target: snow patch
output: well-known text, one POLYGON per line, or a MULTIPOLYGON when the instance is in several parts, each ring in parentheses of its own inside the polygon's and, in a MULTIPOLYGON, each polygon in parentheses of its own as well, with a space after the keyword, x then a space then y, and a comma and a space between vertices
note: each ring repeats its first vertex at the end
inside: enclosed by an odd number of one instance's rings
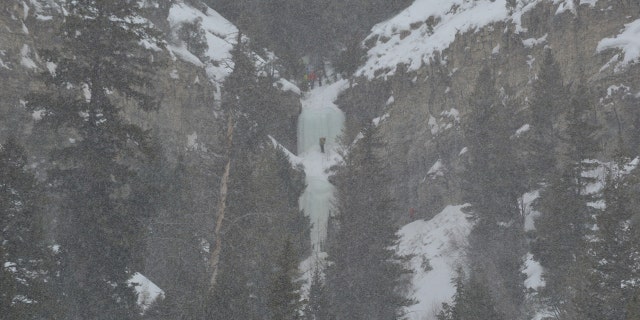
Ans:
POLYGON ((501 50, 500 44, 497 44, 492 50, 492 54, 495 55, 500 53, 500 48, 501 50))
POLYGON ((547 41, 548 34, 543 35, 545 36, 535 39, 537 38, 531 38, 523 40, 522 41, 523 45, 526 47, 531 48, 538 45, 545 44, 547 41))
POLYGON ((543 268, 538 261, 536 261, 531 253, 527 253, 525 257, 525 267, 523 272, 527 277, 524 283, 526 288, 528 288, 536 290, 540 288, 545 286, 545 282, 542 276, 543 274, 543 268))
POLYGON ((373 119, 372 122, 374 126, 378 126, 379 124, 390 116, 389 113, 385 113, 383 116, 379 117, 373 119))
POLYGON ((164 299, 165 294, 164 291, 143 275, 137 272, 128 280, 128 284, 135 287, 135 291, 138 293, 138 298, 137 302, 143 311, 143 312, 155 302, 155 301, 164 299))
POLYGON ((427 176, 431 176, 432 179, 435 179, 437 177, 444 176, 444 170, 445 168, 440 159, 438 159, 432 166, 427 173, 427 176))
POLYGON ((412 257, 408 263, 410 268, 413 272, 409 297, 418 301, 415 305, 407 307, 407 315, 409 320, 420 320, 433 316, 444 302, 451 302, 452 297, 455 292, 455 288, 451 280, 456 276, 456 269, 465 264, 465 251, 467 247, 467 238, 472 227, 467 215, 462 210, 469 205, 458 205, 456 206, 447 206, 444 210, 428 221, 418 220, 404 226, 397 232, 400 238, 397 251, 401 255, 407 255, 412 257))
POLYGON ((394 96, 390 96, 387 101, 385 105, 388 106, 392 105, 393 103, 394 105, 395 100, 394 96))
POLYGON ((275 87, 285 92, 292 92, 297 95, 301 95, 301 91, 296 85, 285 79, 282 78, 280 79, 274 83, 274 87, 275 87))
POLYGON ((618 62, 614 69, 615 72, 619 72, 629 65, 638 62, 640 57, 640 18, 630 23, 625 24, 625 28, 623 28, 619 34, 611 38, 606 38, 601 40, 596 47, 596 51, 600 53, 606 50, 613 49, 620 49, 624 55, 623 60, 618 62))
POLYGON ((37 69, 37 66, 35 62, 30 58, 31 51, 30 47, 28 45, 24 44, 21 49, 20 51, 21 57, 20 64, 24 67, 30 69, 37 69))
MULTIPOLYGON (((213 79, 217 81, 222 81, 232 71, 231 55, 231 51, 235 43, 238 30, 233 24, 214 10, 205 6, 204 11, 192 7, 184 3, 176 3, 170 9, 167 20, 173 30, 179 30, 184 23, 192 23, 195 21, 200 21, 201 27, 205 33, 205 37, 208 47, 205 56, 216 63, 211 63, 207 61, 206 68, 207 74, 213 79)), ((206 65, 198 58, 188 51, 183 44, 173 45, 168 46, 169 50, 174 52, 179 58, 195 65, 202 67, 206 65)))
POLYGON ((520 137, 523 134, 529 131, 530 129, 530 125, 528 124, 526 124, 524 125, 518 129, 516 131, 514 136, 516 137, 520 137))
POLYGON ((519 199, 519 203, 521 212, 525 218, 524 225, 524 231, 531 231, 535 230, 535 219, 542 214, 541 213, 533 209, 533 202, 539 198, 540 193, 539 189, 531 192, 526 193, 519 199))
POLYGON ((190 150, 197 150, 199 149, 198 136, 196 132, 191 133, 193 134, 187 135, 187 149, 190 150))

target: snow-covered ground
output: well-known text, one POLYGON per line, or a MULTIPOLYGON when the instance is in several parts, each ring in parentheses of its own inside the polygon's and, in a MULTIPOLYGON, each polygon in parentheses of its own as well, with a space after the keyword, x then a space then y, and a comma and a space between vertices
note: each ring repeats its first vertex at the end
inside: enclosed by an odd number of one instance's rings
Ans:
POLYGON ((413 272, 409 297, 415 299, 418 303, 407 308, 408 319, 415 320, 434 319, 443 302, 450 302, 455 291, 452 280, 456 275, 457 267, 465 267, 465 251, 467 247, 467 238, 472 227, 472 223, 467 219, 468 215, 461 210, 468 205, 459 205, 455 206, 448 206, 440 213, 428 221, 420 220, 409 223, 399 230, 400 242, 397 250, 400 255, 411 255, 410 266, 413 272))

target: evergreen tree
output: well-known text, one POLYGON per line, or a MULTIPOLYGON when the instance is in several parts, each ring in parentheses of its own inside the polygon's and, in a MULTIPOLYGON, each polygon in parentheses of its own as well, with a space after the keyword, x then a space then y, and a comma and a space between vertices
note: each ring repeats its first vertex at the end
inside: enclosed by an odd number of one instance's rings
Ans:
POLYGON ((61 245, 61 286, 59 292, 67 307, 66 319, 133 319, 139 316, 134 289, 126 282, 139 265, 138 257, 142 256, 141 243, 143 232, 141 215, 134 210, 128 188, 136 173, 131 166, 133 155, 140 155, 146 142, 146 134, 139 128, 125 122, 121 113, 123 107, 115 102, 118 97, 126 97, 143 109, 148 111, 156 106, 149 94, 152 66, 148 56, 138 44, 142 39, 154 40, 151 30, 139 16, 141 10, 138 3, 125 0, 105 1, 79 0, 68 3, 66 16, 59 31, 61 45, 42 54, 55 68, 44 74, 46 89, 30 94, 27 98, 29 109, 43 111, 44 117, 40 124, 50 126, 53 130, 70 131, 74 141, 55 149, 51 155, 54 166, 49 173, 49 182, 60 201, 56 241, 61 245))
POLYGON ((637 198, 637 191, 634 191, 635 177, 624 174, 625 165, 629 162, 617 162, 608 172, 603 193, 606 207, 597 217, 597 227, 596 241, 590 242, 591 250, 589 250, 592 269, 590 273, 588 286, 580 292, 577 303, 580 309, 581 316, 585 319, 634 319, 631 315, 634 311, 634 299, 640 287, 640 254, 637 250, 640 246, 640 237, 637 224, 631 223, 631 218, 640 212, 637 208, 638 203, 632 199, 637 198))
POLYGON ((510 126, 509 110, 503 101, 506 101, 495 88, 495 79, 488 68, 483 68, 478 76, 475 89, 470 98, 470 110, 463 121, 463 132, 467 143, 469 160, 464 173, 465 184, 464 194, 466 201, 472 204, 472 210, 476 223, 470 235, 469 256, 473 264, 481 265, 486 267, 474 271, 484 278, 493 279, 491 292, 501 311, 512 317, 519 316, 524 299, 524 292, 522 268, 524 251, 524 237, 518 199, 525 192, 523 166, 517 161, 511 135, 516 129, 510 126))
POLYGON ((46 309, 53 304, 47 295, 49 290, 47 272, 47 263, 50 256, 44 242, 44 236, 37 205, 40 192, 33 175, 27 171, 27 157, 25 151, 16 141, 14 137, 10 137, 4 144, 0 145, 0 288, 0 314, 9 319, 39 319, 53 313, 46 309))
POLYGON ((554 141, 555 137, 554 119, 560 114, 566 102, 566 96, 560 67, 557 63, 550 49, 546 49, 537 78, 533 84, 533 88, 532 97, 530 101, 531 122, 532 128, 528 147, 529 155, 529 162, 527 165, 534 184, 536 184, 546 179, 555 168, 556 162, 553 151, 556 145, 554 141))
POLYGON ((494 222, 508 222, 515 219, 519 216, 519 209, 517 200, 525 190, 523 182, 523 167, 517 160, 513 143, 510 138, 515 129, 510 127, 509 110, 502 104, 500 95, 495 87, 495 79, 488 68, 483 68, 478 76, 475 89, 470 98, 470 110, 463 123, 463 130, 467 143, 470 160, 464 175, 466 181, 465 190, 467 201, 473 204, 474 210, 479 215, 494 222))
POLYGON ((567 122, 567 129, 562 135, 564 161, 562 164, 561 175, 550 181, 551 185, 541 193, 537 205, 542 214, 536 221, 536 238, 532 246, 532 252, 545 268, 545 276, 547 284, 544 295, 556 306, 560 314, 571 315, 577 313, 575 304, 576 294, 585 285, 580 275, 585 275, 588 268, 586 260, 586 237, 590 235, 590 227, 593 223, 591 217, 595 212, 586 204, 594 199, 585 190, 588 184, 594 182, 595 178, 586 177, 584 173, 595 168, 599 164, 589 160, 594 158, 599 149, 595 134, 598 128, 589 118, 591 105, 587 88, 581 82, 572 96, 566 116, 567 122))
POLYGON ((335 175, 335 184, 337 188, 337 230, 333 240, 328 249, 330 263, 326 271, 326 283, 333 316, 337 319, 402 319, 404 307, 413 303, 400 293, 401 285, 401 277, 409 272, 402 264, 403 257, 398 256, 392 248, 398 241, 396 230, 391 219, 392 202, 385 188, 389 181, 386 168, 377 154, 382 146, 377 130, 372 124, 363 128, 363 136, 345 157, 344 164, 335 175))
POLYGON ((542 214, 535 220, 536 228, 536 237, 532 245, 532 253, 545 269, 544 277, 546 284, 544 291, 544 295, 562 314, 575 312, 572 304, 576 287, 570 274, 584 271, 575 269, 584 257, 585 243, 585 238, 589 233, 588 227, 590 223, 591 210, 587 205, 585 198, 581 193, 572 170, 565 169, 562 175, 552 180, 550 185, 542 192, 535 206, 542 214))
POLYGON ((444 303, 441 311, 437 316, 437 320, 479 320, 490 319, 494 320, 506 319, 497 309, 496 305, 486 285, 477 275, 473 270, 470 278, 466 280, 463 272, 460 269, 455 281, 456 292, 453 298, 452 304, 444 303))
POLYGON ((205 36, 205 32, 202 28, 202 18, 196 18, 193 22, 189 22, 183 23, 178 33, 179 38, 185 42, 188 51, 192 53, 204 62, 206 57, 205 54, 208 49, 207 41, 205 36))
POLYGON ((321 271, 319 266, 315 267, 309 290, 308 298, 304 310, 304 320, 330 320, 330 307, 327 300, 327 291, 321 275, 321 271))
MULTIPOLYGON (((596 136, 597 130, 600 128, 589 119, 589 115, 593 108, 590 99, 590 95, 587 87, 583 84, 579 83, 576 90, 572 95, 568 111, 566 115, 567 128, 562 139, 566 145, 564 152, 566 160, 565 166, 569 166, 570 170, 574 171, 573 175, 577 180, 577 186, 584 187, 588 183, 594 182, 595 178, 584 177, 583 172, 597 168, 597 163, 589 160, 595 158, 600 149, 596 136)), ((578 193, 585 193, 579 189, 578 193)))
POLYGON ((300 278, 297 266, 298 257, 290 240, 286 239, 282 252, 276 263, 277 267, 272 279, 271 284, 269 300, 269 304, 271 312, 271 319, 278 320, 293 320, 300 319, 300 311, 301 307, 300 296, 300 282, 296 279, 300 278))

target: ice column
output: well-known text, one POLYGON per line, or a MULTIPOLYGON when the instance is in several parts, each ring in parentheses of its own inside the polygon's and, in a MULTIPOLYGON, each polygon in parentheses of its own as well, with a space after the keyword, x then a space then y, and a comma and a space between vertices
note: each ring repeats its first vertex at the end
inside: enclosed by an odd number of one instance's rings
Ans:
POLYGON ((315 96, 303 101, 303 108, 298 120, 298 152, 303 161, 305 168, 307 186, 300 199, 300 206, 309 217, 312 224, 311 233, 311 242, 314 253, 324 251, 322 247, 326 237, 328 220, 332 210, 334 187, 329 183, 326 169, 333 165, 338 157, 335 151, 337 144, 336 139, 341 133, 344 123, 344 113, 332 103, 334 98, 328 91, 326 96, 317 91, 315 96), (319 138, 326 137, 325 153, 320 152, 319 138))

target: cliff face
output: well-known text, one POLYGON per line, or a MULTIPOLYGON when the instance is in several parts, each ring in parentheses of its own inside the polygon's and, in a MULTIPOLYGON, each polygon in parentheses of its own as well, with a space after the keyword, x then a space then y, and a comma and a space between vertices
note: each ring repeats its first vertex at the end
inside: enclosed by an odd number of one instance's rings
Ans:
MULTIPOLYGON (((602 128, 599 133, 604 145, 603 159, 610 155, 619 126, 626 142, 636 150, 638 146, 637 125, 640 113, 640 64, 626 64, 620 49, 603 47, 603 39, 616 37, 626 25, 640 18, 640 3, 633 1, 599 1, 575 2, 547 1, 526 1, 527 5, 520 3, 520 14, 464 32, 457 32, 454 39, 446 49, 428 54, 429 62, 415 68, 415 60, 398 64, 394 70, 381 68, 375 71, 376 78, 371 82, 364 79, 342 98, 341 107, 347 112, 351 127, 357 127, 363 113, 369 113, 371 118, 384 116, 381 129, 388 144, 386 152, 395 178, 392 190, 401 210, 397 219, 406 222, 406 209, 414 206, 421 217, 429 217, 438 212, 447 204, 460 203, 460 175, 465 147, 459 123, 469 108, 469 95, 473 91, 477 75, 482 67, 489 66, 497 78, 498 86, 516 110, 511 120, 517 129, 528 122, 528 99, 546 47, 550 48, 561 69, 565 85, 572 89, 581 79, 591 90, 595 117, 602 128)), ((386 41, 400 43, 412 33, 423 32, 422 25, 429 25, 428 21, 411 24, 411 30, 395 30, 391 39, 381 36, 370 37, 365 43, 370 49, 386 41)), ((564 120, 558 117, 555 125, 561 127, 564 120)), ((384 54, 378 54, 379 61, 384 61, 384 54)), ((433 41, 425 36, 424 42, 433 41)))
MULTIPOLYGON (((182 40, 175 35, 184 21, 169 21, 170 10, 179 10, 185 20, 196 20, 199 15, 208 16, 212 19, 223 19, 212 10, 205 7, 196 9, 180 2, 172 8, 159 5, 150 7, 146 18, 152 21, 168 42, 169 48, 154 52, 151 58, 161 62, 161 68, 156 70, 153 94, 159 99, 160 107, 157 111, 145 112, 129 107, 127 99, 122 99, 125 118, 151 131, 152 136, 160 142, 165 156, 174 165, 180 154, 191 154, 199 158, 215 158, 224 136, 221 128, 225 120, 221 112, 219 98, 224 75, 230 71, 225 51, 221 49, 214 53, 221 53, 223 57, 211 57, 212 63, 201 63, 183 48, 182 40)), ((38 50, 56 45, 55 32, 62 18, 63 9, 53 1, 36 1, 26 2, 15 0, 6 0, 0 6, 0 105, 0 140, 4 141, 8 135, 13 134, 25 141, 30 154, 36 157, 43 157, 50 143, 66 143, 68 137, 50 132, 35 135, 32 131, 34 121, 38 121, 38 115, 28 113, 24 107, 24 96, 40 85, 38 74, 47 70, 46 62, 39 57, 38 50)), ((295 122, 301 106, 297 95, 283 91, 267 106, 273 109, 274 120, 267 124, 269 133, 290 150, 295 151, 295 122)), ((220 38, 214 38, 214 43, 207 43, 210 48, 219 47, 218 41, 225 41, 220 38)), ((235 28, 227 20, 228 28, 235 28)), ((236 35, 227 34, 231 39, 236 35)))

